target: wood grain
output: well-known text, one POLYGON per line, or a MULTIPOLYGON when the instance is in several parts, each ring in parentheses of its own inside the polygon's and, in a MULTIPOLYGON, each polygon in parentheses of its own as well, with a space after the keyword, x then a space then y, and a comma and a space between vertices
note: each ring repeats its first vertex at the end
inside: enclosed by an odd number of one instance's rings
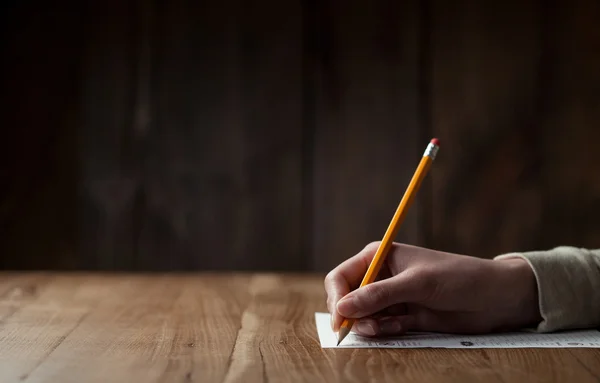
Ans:
POLYGON ((187 270, 307 270, 325 272, 362 249, 368 242, 381 239, 430 136, 439 136, 443 146, 396 240, 481 257, 490 257, 502 252, 548 248, 558 245, 598 248, 600 224, 595 212, 600 211, 600 158, 594 149, 600 138, 600 71, 599 1, 595 0, 510 0, 492 4, 471 0, 446 1, 340 0, 247 1, 121 0, 83 2, 59 1, 3 1, 0 16, 0 179, 0 269, 187 270))
POLYGON ((547 137, 541 150, 544 165, 541 172, 542 187, 542 220, 544 224, 538 237, 541 246, 553 246, 556 242, 574 244, 581 247, 597 247, 600 236, 600 223, 589 213, 600 210, 600 158, 597 154, 597 144, 600 140, 600 130, 597 125, 600 120, 600 73, 589 69, 600 66, 600 34, 597 27, 597 21, 600 16, 600 3, 592 0, 580 0, 576 2, 556 1, 548 16, 548 54, 546 58, 549 66, 546 113, 542 121, 543 130, 547 137))
POLYGON ((76 249, 77 225, 75 216, 77 211, 78 129, 80 86, 78 77, 81 72, 82 52, 83 6, 78 2, 71 6, 61 3, 7 1, 0 6, 0 54, 3 58, 0 67, 0 175, 0 267, 23 268, 35 263, 40 268, 50 268, 55 265, 72 266, 76 249))
POLYGON ((134 1, 110 1, 106 2, 90 2, 84 10, 85 26, 81 32, 84 36, 84 48, 81 84, 81 113, 77 144, 78 152, 78 192, 76 221, 78 225, 77 250, 78 259, 77 268, 92 269, 131 269, 135 262, 136 240, 139 230, 138 215, 143 196, 141 172, 144 139, 143 128, 139 126, 139 107, 137 103, 138 83, 138 64, 143 58, 140 54, 140 48, 143 37, 139 32, 144 9, 134 1))
MULTIPOLYGON (((313 257, 316 270, 329 270, 345 259, 355 254, 371 241, 381 240, 394 212, 408 185, 429 140, 423 140, 419 132, 418 101, 419 70, 418 65, 419 34, 418 1, 339 1, 331 0, 319 3, 317 9, 319 24, 319 60, 316 69, 316 114, 314 144, 314 176, 313 257)), ((416 244, 421 241, 422 233, 419 206, 422 198, 419 194, 398 235, 398 240, 416 244)))
POLYGON ((443 144, 433 176, 433 219, 431 247, 483 257, 490 257, 506 252, 543 249, 566 244, 582 247, 597 247, 599 230, 591 212, 597 211, 600 182, 597 171, 600 161, 593 148, 600 131, 596 127, 599 116, 597 89, 600 85, 599 73, 589 71, 589 65, 597 65, 600 39, 590 15, 599 15, 599 4, 593 1, 501 2, 489 7, 481 2, 465 0, 451 3, 434 0, 432 10, 432 128, 443 144))
POLYGON ((378 382, 447 382, 564 381, 595 382, 600 374, 600 351, 593 349, 494 349, 472 350, 418 349, 413 350, 343 349, 320 349, 314 322, 314 312, 326 310, 321 275, 279 274, 97 274, 0 273, 0 379, 3 383, 22 382, 236 382, 311 382, 320 381, 353 382, 365 381, 378 382))
POLYGON ((302 270, 308 265, 301 253, 302 171, 302 14, 299 1, 282 3, 278 1, 247 2, 246 1, 204 2, 172 1, 163 3, 155 9, 154 48, 152 99, 154 104, 143 159, 144 204, 140 217, 141 226, 137 238, 138 266, 154 270, 189 269, 225 269, 302 270))
POLYGON ((537 177, 539 164, 537 139, 544 140, 543 133, 537 138, 539 116, 536 103, 537 92, 541 84, 538 76, 541 45, 540 34, 543 11, 537 2, 524 2, 508 1, 489 7, 478 1, 464 0, 451 4, 441 1, 434 1, 432 9, 432 121, 434 134, 440 137, 442 149, 436 161, 436 170, 431 174, 433 182, 433 242, 438 248, 485 257, 495 255, 499 252, 524 250, 535 245, 536 239, 532 233, 541 222, 539 200, 541 191, 537 177))

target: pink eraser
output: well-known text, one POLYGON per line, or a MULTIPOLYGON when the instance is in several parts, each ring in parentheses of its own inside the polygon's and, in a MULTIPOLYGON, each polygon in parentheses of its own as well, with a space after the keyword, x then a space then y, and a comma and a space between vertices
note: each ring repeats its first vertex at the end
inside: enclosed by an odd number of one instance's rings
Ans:
POLYGON ((433 138, 430 142, 434 145, 439 146, 439 140, 437 138, 433 138))

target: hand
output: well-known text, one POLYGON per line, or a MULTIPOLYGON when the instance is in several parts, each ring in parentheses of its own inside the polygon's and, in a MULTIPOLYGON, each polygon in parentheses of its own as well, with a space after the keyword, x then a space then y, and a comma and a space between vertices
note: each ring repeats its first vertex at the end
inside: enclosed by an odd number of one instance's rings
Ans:
POLYGON ((459 333, 487 333, 521 328, 538 323, 541 319, 538 306, 537 286, 534 272, 525 260, 517 257, 500 260, 492 260, 448 253, 406 245, 393 244, 376 282, 357 289, 380 243, 372 243, 355 256, 345 261, 329 273, 325 279, 328 309, 332 315, 332 329, 338 331, 343 318, 357 318, 352 330, 363 336, 395 335, 408 331, 459 333))

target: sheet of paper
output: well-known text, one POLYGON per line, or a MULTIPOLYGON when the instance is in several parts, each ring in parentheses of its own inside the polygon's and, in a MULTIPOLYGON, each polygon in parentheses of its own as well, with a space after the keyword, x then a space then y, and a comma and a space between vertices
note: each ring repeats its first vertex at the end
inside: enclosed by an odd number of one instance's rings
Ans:
POLYGON ((337 347, 337 336, 330 327, 330 313, 316 313, 315 316, 318 334, 322 348, 451 348, 600 348, 600 330, 583 330, 545 334, 529 332, 504 333, 489 335, 456 335, 433 333, 409 333, 400 337, 375 339, 361 337, 351 332, 337 347))

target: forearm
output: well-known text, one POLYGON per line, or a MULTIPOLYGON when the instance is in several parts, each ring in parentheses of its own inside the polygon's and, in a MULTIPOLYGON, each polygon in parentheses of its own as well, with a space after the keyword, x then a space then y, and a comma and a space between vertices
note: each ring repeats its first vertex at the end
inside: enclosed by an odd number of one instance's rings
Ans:
POLYGON ((548 251, 503 254, 494 259, 499 260, 515 257, 523 258, 529 263, 537 280, 539 308, 542 320, 537 326, 537 332, 547 332, 566 329, 585 328, 600 326, 600 250, 590 250, 571 247, 559 247, 548 251))

